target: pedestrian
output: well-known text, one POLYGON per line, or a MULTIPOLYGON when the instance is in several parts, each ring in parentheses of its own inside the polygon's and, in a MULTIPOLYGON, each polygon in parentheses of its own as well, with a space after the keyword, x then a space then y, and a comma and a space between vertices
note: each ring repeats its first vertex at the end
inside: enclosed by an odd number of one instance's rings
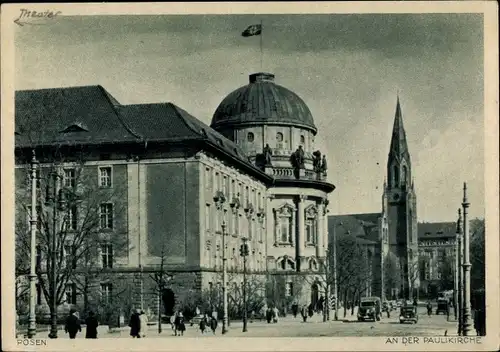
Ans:
POLYGON ((272 319, 272 311, 270 307, 268 309, 267 307, 266 314, 266 319, 268 324, 270 324, 272 319))
POLYGON ((250 314, 250 323, 254 323, 253 322, 255 318, 255 312, 253 309, 250 314))
POLYGON ((92 339, 96 339, 97 337, 97 333, 98 321, 93 311, 89 311, 88 316, 85 321, 86 325, 86 333, 85 338, 92 339))
POLYGON ((70 339, 75 339, 77 332, 81 332, 81 327, 80 322, 75 309, 71 307, 69 314, 69 315, 66 320, 65 328, 65 332, 70 334, 69 335, 70 339))
POLYGON ((180 335, 183 336, 184 331, 186 330, 184 317, 182 312, 179 312, 179 313, 176 319, 176 337, 177 335, 177 331, 180 331, 180 335))
POLYGON ((277 307, 274 307, 273 310, 273 323, 278 323, 279 315, 279 311, 277 307))
POLYGON ((416 307, 418 306, 418 303, 416 298, 414 298, 413 302, 413 306, 416 307))
POLYGON ((308 313, 310 318, 312 318, 312 317, 314 314, 314 305, 311 303, 308 308, 308 313))
POLYGON ((307 306, 305 305, 304 304, 301 310, 301 315, 303 319, 304 324, 307 320, 308 314, 307 306))
POLYGON ((428 316, 431 316, 432 312, 432 304, 430 300, 428 300, 427 305, 427 310, 428 316))
POLYGON ((202 334, 204 334, 207 324, 207 317, 205 314, 200 320, 199 327, 202 334))
POLYGON ((217 319, 215 318, 217 317, 212 316, 210 322, 210 327, 214 335, 215 335, 218 323, 217 319))
POLYGON ((177 312, 174 312, 174 314, 170 316, 170 322, 172 330, 174 331, 176 330, 175 327, 175 321, 177 314, 177 312))
POLYGON ((140 338, 140 310, 138 309, 136 310, 135 310, 131 316, 129 323, 130 331, 130 335, 134 338, 140 338))
POLYGON ((147 328, 148 324, 148 319, 146 314, 144 310, 141 310, 139 317, 140 321, 140 324, 139 333, 141 337, 145 337, 146 335, 147 328))
POLYGON ((297 303, 298 302, 294 301, 291 308, 292 308, 292 313, 294 318, 296 318, 296 317, 298 313, 298 308, 299 308, 297 303))

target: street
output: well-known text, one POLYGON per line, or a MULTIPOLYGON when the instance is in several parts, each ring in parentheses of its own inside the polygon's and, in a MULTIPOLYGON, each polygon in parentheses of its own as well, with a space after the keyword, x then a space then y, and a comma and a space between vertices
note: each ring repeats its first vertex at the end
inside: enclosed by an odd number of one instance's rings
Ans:
MULTIPOLYGON (((210 331, 202 335, 197 326, 188 326, 183 337, 202 337, 206 338, 235 337, 350 337, 358 336, 362 337, 385 336, 445 336, 445 330, 448 336, 456 336, 456 322, 452 321, 448 322, 445 315, 437 315, 427 316, 421 308, 418 324, 400 324, 398 311, 393 311, 390 318, 384 316, 380 322, 358 322, 355 316, 348 315, 344 320, 343 314, 339 314, 339 321, 322 322, 322 315, 315 315, 304 324, 299 315, 295 319, 290 315, 281 319, 275 324, 268 324, 264 321, 256 321, 248 324, 248 332, 242 333, 242 321, 232 322, 226 335, 221 335, 221 323, 214 336, 210 331)), ((162 333, 158 334, 156 325, 149 325, 146 338, 176 338, 169 324, 162 324, 162 333)), ((125 327, 111 332, 103 329, 99 333, 99 338, 131 338, 129 334, 129 328, 125 327)), ((85 338, 85 328, 82 332, 78 334, 77 338, 85 338)), ((63 332, 59 334, 59 338, 69 338, 63 332)))

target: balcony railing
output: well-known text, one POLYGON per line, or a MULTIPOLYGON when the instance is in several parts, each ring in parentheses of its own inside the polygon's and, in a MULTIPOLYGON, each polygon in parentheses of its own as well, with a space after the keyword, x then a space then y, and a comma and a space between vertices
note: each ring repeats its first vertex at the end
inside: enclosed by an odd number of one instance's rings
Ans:
POLYGON ((322 173, 317 173, 311 170, 303 169, 300 171, 302 172, 300 176, 296 178, 296 172, 293 168, 281 167, 274 167, 269 169, 269 171, 267 171, 269 174, 278 179, 298 179, 318 181, 326 181, 326 176, 322 173))

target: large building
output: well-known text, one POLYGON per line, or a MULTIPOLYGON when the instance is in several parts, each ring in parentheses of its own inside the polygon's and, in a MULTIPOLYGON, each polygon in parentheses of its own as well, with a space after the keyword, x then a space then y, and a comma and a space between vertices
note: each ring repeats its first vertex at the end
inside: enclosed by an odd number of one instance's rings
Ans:
POLYGON ((265 300, 271 280, 275 290, 291 300, 308 303, 317 301, 324 291, 325 249, 328 244, 326 206, 334 185, 326 181, 326 161, 314 147, 314 138, 317 132, 310 110, 299 96, 274 82, 274 75, 266 73, 250 74, 250 82, 224 98, 214 114, 210 127, 172 103, 122 105, 101 86, 43 89, 16 92, 15 110, 16 128, 16 198, 17 274, 22 278, 29 268, 26 259, 29 234, 30 204, 30 166, 33 150, 39 163, 37 176, 38 244, 38 303, 44 306, 50 286, 46 284, 51 262, 52 243, 47 240, 57 234, 58 303, 77 304, 82 310, 102 303, 122 310, 126 315, 133 306, 155 311, 161 296, 166 310, 172 310, 175 304, 184 304, 197 294, 198 304, 201 291, 220 297, 222 264, 225 259, 229 274, 228 290, 235 295, 242 283, 243 259, 240 255, 240 247, 246 237, 250 249, 246 268, 252 280, 263 283, 259 290, 265 300), (169 273, 158 293, 158 271, 169 273), (85 254, 81 254, 90 239, 95 241, 85 254))

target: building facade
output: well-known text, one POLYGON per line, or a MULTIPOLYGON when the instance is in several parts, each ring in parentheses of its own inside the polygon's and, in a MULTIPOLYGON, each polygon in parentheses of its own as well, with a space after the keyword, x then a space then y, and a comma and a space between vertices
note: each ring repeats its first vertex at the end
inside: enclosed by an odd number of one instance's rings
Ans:
MULTIPOLYGON (((327 241, 327 199, 334 186, 326 181, 326 163, 314 149, 314 137, 317 131, 309 109, 296 94, 274 83, 274 76, 266 73, 250 75, 250 83, 227 96, 216 111, 210 127, 172 103, 122 105, 100 86, 16 91, 16 236, 21 239, 16 246, 19 278, 27 274, 25 239, 29 237, 30 164, 33 150, 38 160, 38 224, 40 296, 47 297, 45 283, 53 247, 43 240, 56 233, 62 258, 79 258, 77 264, 58 263, 72 275, 59 276, 62 295, 58 295, 58 303, 75 304, 86 307, 118 301, 125 315, 132 308, 142 308, 153 313, 162 301, 166 311, 185 303, 201 292, 220 293, 222 265, 226 259, 231 285, 237 290, 243 279, 243 259, 238 251, 245 237, 251 250, 247 259, 247 272, 256 281, 261 281, 264 300, 267 282, 273 277, 286 296, 303 303, 315 302, 324 290, 324 264, 327 241), (95 251, 87 250, 84 261, 78 255, 85 247, 80 242, 89 232, 95 237, 95 251), (65 201, 65 206, 56 206, 59 195, 72 196, 79 201, 65 201), (157 278, 159 270, 167 276, 160 289, 157 278), (50 175, 59 175, 54 183, 50 175), (53 219, 57 226, 49 226, 53 219)), ((47 303, 40 297, 40 305, 47 303)))

